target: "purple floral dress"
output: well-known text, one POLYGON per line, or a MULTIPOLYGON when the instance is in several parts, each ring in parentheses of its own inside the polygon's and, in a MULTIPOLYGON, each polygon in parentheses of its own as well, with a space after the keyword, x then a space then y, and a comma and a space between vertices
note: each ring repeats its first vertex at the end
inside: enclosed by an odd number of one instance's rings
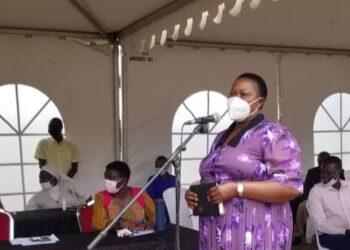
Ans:
MULTIPOLYGON (((257 115, 244 130, 240 132, 233 140, 226 144, 224 142, 228 135, 233 129, 235 124, 231 125, 229 129, 219 134, 214 141, 209 155, 204 158, 200 166, 201 183, 211 182, 246 181, 272 180, 286 186, 302 192, 303 187, 301 163, 301 151, 295 140, 284 126, 266 121, 262 115, 257 115)), ((221 216, 205 216, 200 218, 200 250, 208 250, 251 250, 291 250, 291 242, 293 222, 289 203, 266 203, 246 198, 233 197, 224 203, 225 214, 221 216)))

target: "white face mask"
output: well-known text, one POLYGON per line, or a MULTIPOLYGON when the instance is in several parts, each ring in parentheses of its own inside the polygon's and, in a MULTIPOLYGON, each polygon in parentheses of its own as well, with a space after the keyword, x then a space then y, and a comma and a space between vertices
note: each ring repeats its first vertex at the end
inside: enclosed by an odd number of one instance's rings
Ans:
POLYGON ((43 190, 48 191, 52 189, 53 187, 53 185, 49 182, 51 181, 47 181, 47 182, 40 183, 41 186, 43 190))
POLYGON ((338 176, 338 172, 337 172, 334 177, 335 178, 332 178, 329 182, 325 183, 326 186, 331 187, 332 187, 337 183, 338 179, 337 174, 338 176))
POLYGON ((105 188, 108 193, 112 194, 116 194, 123 188, 125 184, 124 184, 117 188, 118 183, 122 181, 122 179, 121 179, 118 181, 116 181, 105 179, 105 188))
POLYGON ((257 109, 251 113, 251 108, 250 106, 261 98, 261 96, 250 103, 238 97, 234 96, 229 98, 228 98, 227 102, 228 112, 230 119, 234 121, 239 122, 243 121, 249 117, 251 115, 252 115, 259 110, 257 109))

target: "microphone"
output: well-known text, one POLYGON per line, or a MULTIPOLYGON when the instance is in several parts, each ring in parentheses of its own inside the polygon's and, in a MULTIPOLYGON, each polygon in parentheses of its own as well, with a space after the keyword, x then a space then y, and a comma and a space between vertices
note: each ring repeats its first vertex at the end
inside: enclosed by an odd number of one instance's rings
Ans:
POLYGON ((212 115, 204 117, 200 117, 193 120, 186 121, 184 124, 186 125, 197 124, 206 124, 210 122, 218 123, 219 122, 221 117, 219 113, 213 113, 212 115))

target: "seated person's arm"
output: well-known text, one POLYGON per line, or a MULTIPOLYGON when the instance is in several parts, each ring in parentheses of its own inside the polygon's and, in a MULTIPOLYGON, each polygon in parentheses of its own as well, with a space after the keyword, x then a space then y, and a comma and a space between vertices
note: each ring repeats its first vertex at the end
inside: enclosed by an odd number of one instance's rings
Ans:
POLYGON ((313 188, 310 192, 307 203, 309 213, 313 221, 316 225, 315 226, 318 231, 323 233, 330 234, 339 234, 343 235, 347 232, 345 228, 337 228, 333 226, 333 225, 329 223, 329 219, 326 215, 322 203, 323 205, 322 193, 321 195, 320 191, 313 188))
POLYGON ((26 210, 38 210, 42 208, 37 201, 36 195, 34 195, 28 202, 26 206, 26 210))
POLYGON ((96 194, 95 198, 95 202, 93 206, 92 223, 92 228, 96 229, 97 230, 102 230, 106 227, 109 220, 108 211, 105 210, 103 200, 102 195, 98 194, 96 194))
POLYGON ((67 176, 70 176, 68 177, 73 178, 76 174, 78 170, 78 162, 74 162, 72 163, 71 164, 71 168, 67 174, 67 176))
POLYGON ((156 217, 156 208, 155 203, 151 197, 146 193, 144 193, 144 206, 145 218, 145 222, 142 226, 141 224, 141 229, 154 229, 155 225, 156 217))
POLYGON ((39 162, 39 166, 40 170, 45 164, 46 166, 46 160, 44 159, 40 159, 38 160, 39 162))

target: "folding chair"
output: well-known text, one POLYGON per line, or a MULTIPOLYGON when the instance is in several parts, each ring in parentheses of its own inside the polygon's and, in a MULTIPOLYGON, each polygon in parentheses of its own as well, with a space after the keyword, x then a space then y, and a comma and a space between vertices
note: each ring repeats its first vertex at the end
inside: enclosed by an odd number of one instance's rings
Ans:
POLYGON ((317 229, 315 226, 316 225, 313 221, 308 204, 306 204, 307 209, 309 213, 309 217, 307 223, 310 223, 314 229, 315 230, 316 238, 316 239, 318 250, 329 250, 331 249, 326 248, 321 245, 319 241, 319 237, 317 229))
POLYGON ((92 227, 92 219, 93 207, 92 205, 90 206, 86 206, 82 207, 77 210, 77 217, 80 230, 83 233, 91 232, 95 231, 92 227))
MULTIPOLYGON (((187 206, 184 195, 186 190, 187 189, 181 188, 180 193, 180 225, 191 229, 198 230, 198 227, 195 226, 192 221, 191 216, 190 210, 187 206)), ((169 214, 170 222, 174 224, 176 223, 176 209, 175 202, 176 192, 175 188, 167 188, 163 193, 163 198, 166 204, 167 208, 169 214)))
POLYGON ((0 209, 0 240, 10 240, 14 239, 14 221, 11 215, 7 212, 2 209, 0 209))

